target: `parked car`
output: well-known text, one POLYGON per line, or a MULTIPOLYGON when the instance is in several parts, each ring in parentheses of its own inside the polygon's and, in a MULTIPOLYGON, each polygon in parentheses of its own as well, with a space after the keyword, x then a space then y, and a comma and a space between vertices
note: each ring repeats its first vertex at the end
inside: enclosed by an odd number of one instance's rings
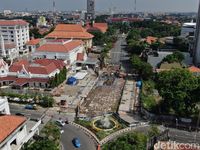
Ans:
POLYGON ((26 106, 25 104, 25 109, 34 110, 38 109, 37 108, 37 107, 38 106, 34 105, 27 104, 26 106))
POLYGON ((81 146, 79 138, 74 138, 72 141, 73 145, 77 148, 81 148, 79 147, 81 146))
POLYGON ((25 115, 21 113, 17 113, 14 115, 21 116, 25 116, 25 115))
POLYGON ((65 124, 65 122, 61 119, 57 120, 56 119, 56 123, 60 126, 63 127, 65 124))

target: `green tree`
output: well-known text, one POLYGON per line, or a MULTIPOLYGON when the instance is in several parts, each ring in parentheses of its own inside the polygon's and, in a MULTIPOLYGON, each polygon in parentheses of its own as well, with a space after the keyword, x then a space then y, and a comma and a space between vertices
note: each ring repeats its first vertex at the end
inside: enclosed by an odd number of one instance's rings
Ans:
POLYGON ((22 150, 59 150, 59 148, 55 143, 55 142, 48 139, 41 139, 43 140, 39 140, 35 142, 32 144, 30 144, 22 148, 22 150))
POLYGON ((141 57, 140 59, 137 55, 133 55, 131 59, 131 60, 133 67, 133 68, 137 74, 138 73, 144 80, 150 79, 151 78, 153 74, 153 70, 152 66, 148 63, 141 60, 141 57))
POLYGON ((177 51, 176 52, 172 53, 174 54, 168 55, 164 58, 162 62, 166 62, 170 63, 177 62, 181 63, 184 59, 184 56, 181 52, 177 51))
POLYGON ((195 113, 196 111, 196 103, 200 101, 197 97, 192 96, 197 89, 198 89, 199 85, 197 77, 196 77, 186 69, 172 69, 172 70, 159 73, 157 79, 157 85, 156 85, 160 95, 162 96, 163 100, 161 106, 161 110, 166 113, 174 113, 180 116, 189 116, 195 113))
POLYGON ((134 40, 129 40, 128 45, 128 50, 131 54, 135 54, 140 55, 146 47, 146 44, 143 42, 138 41, 134 40))

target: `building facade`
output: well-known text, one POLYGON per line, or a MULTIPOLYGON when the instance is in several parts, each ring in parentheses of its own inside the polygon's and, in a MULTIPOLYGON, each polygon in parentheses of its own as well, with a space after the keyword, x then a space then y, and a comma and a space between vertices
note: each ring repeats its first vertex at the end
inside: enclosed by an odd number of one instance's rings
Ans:
POLYGON ((26 22, 22 20, 0 20, 0 34, 3 36, 5 43, 10 42, 14 43, 16 46, 16 50, 17 48, 18 53, 23 54, 26 49, 25 50, 25 45, 29 40, 29 23, 26 22))
POLYGON ((0 71, 1 69, 0 76, 0 86, 4 86, 9 85, 15 88, 31 87, 40 88, 48 88, 50 87, 50 83, 49 82, 51 78, 55 77, 55 75, 60 73, 60 69, 61 70, 67 65, 63 62, 65 61, 59 60, 41 59, 37 60, 37 59, 31 62, 23 59, 19 61, 12 64, 11 66, 7 67, 6 68, 7 64, 4 64, 4 66, 0 66, 0 71))
POLYGON ((87 7, 86 20, 94 20, 95 18, 95 0, 87 0, 87 7))
POLYGON ((9 115, 10 113, 9 105, 8 102, 7 98, 1 98, 0 96, 0 114, 5 114, 9 115))
POLYGON ((196 30, 195 35, 195 41, 193 55, 194 60, 193 60, 195 65, 198 66, 200 65, 200 1, 199 4, 197 18, 196 30))
POLYGON ((194 36, 194 35, 196 28, 196 23, 191 22, 189 23, 184 23, 181 28, 181 36, 184 37, 190 36, 194 36))
POLYGON ((84 47, 85 45, 86 50, 92 47, 92 40, 94 36, 86 31, 86 29, 84 29, 81 25, 77 24, 58 24, 54 30, 54 31, 50 33, 45 37, 48 41, 48 39, 53 39, 70 40, 70 39, 77 40, 82 40, 84 43, 84 47))
POLYGON ((86 60, 87 56, 85 52, 84 43, 80 40, 66 40, 68 41, 60 40, 51 40, 53 41, 49 41, 45 44, 36 49, 36 51, 33 55, 32 54, 33 58, 41 59, 56 59, 65 61, 68 64, 66 65, 71 65, 76 63, 76 61, 81 59, 82 61, 86 60))

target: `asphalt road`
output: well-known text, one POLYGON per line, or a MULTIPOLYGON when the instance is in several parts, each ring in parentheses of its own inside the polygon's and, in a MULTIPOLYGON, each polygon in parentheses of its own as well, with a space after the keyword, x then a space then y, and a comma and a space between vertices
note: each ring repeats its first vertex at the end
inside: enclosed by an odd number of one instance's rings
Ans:
POLYGON ((24 108, 25 106, 26 105, 17 104, 9 103, 11 115, 12 114, 20 113, 29 118, 33 119, 37 119, 41 117, 42 117, 42 116, 46 110, 47 109, 41 108, 40 108, 37 110, 29 110, 24 108))
POLYGON ((182 143, 196 143, 200 144, 200 132, 199 132, 196 134, 196 132, 190 132, 182 130, 174 129, 170 128, 169 135, 170 140, 176 141, 182 143), (196 139, 195 136, 195 134, 196 135, 196 139))
POLYGON ((110 63, 113 64, 117 65, 121 65, 121 70, 126 71, 124 72, 130 73, 131 71, 130 55, 128 53, 125 49, 126 45, 126 41, 125 37, 123 37, 119 35, 117 42, 115 44, 114 48, 112 48, 110 54, 111 58, 110 63))
POLYGON ((88 137, 83 131, 71 125, 68 124, 66 125, 62 128, 64 130, 64 134, 63 132, 61 138, 62 147, 63 145, 63 150, 76 150, 78 149, 74 147, 74 146, 72 142, 73 138, 75 138, 76 137, 80 139, 81 147, 77 150, 96 150, 96 145, 93 140, 88 137))

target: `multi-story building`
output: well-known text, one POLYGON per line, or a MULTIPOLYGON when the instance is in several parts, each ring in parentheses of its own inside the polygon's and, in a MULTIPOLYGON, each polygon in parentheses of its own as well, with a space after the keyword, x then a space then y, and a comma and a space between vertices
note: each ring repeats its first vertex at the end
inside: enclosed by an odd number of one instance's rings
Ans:
POLYGON ((37 48, 35 53, 32 54, 33 58, 37 58, 42 59, 40 58, 47 59, 56 59, 65 61, 68 65, 71 65, 76 63, 76 61, 82 61, 86 60, 87 56, 85 52, 84 44, 83 41, 79 40, 53 40, 49 41, 38 48, 37 48))
POLYGON ((53 32, 49 33, 46 37, 46 39, 59 39, 68 40, 72 39, 77 40, 82 40, 84 43, 85 48, 87 49, 92 47, 92 40, 94 36, 86 31, 86 29, 84 29, 81 25, 77 24, 58 24, 54 30, 53 32))
POLYGON ((2 35, 0 35, 0 56, 1 56, 8 59, 12 60, 18 57, 19 54, 15 44, 13 42, 7 41, 6 44, 2 35))
POLYGON ((95 0, 87 0, 87 7, 86 20, 94 20, 95 16, 95 0))
POLYGON ((193 60, 195 65, 198 66, 200 65, 200 3, 199 1, 199 6, 198 10, 197 19, 196 29, 195 36, 195 41, 193 54, 194 60, 193 60))
POLYGON ((182 25, 181 32, 181 36, 184 37, 189 36, 193 36, 195 32, 196 27, 196 23, 191 22, 189 23, 185 23, 182 25))
POLYGON ((26 52, 25 45, 28 40, 29 42, 29 23, 25 22, 27 21, 19 20, 0 20, 0 34, 3 36, 5 43, 10 42, 14 43, 19 54, 24 54, 25 50, 26 52))

